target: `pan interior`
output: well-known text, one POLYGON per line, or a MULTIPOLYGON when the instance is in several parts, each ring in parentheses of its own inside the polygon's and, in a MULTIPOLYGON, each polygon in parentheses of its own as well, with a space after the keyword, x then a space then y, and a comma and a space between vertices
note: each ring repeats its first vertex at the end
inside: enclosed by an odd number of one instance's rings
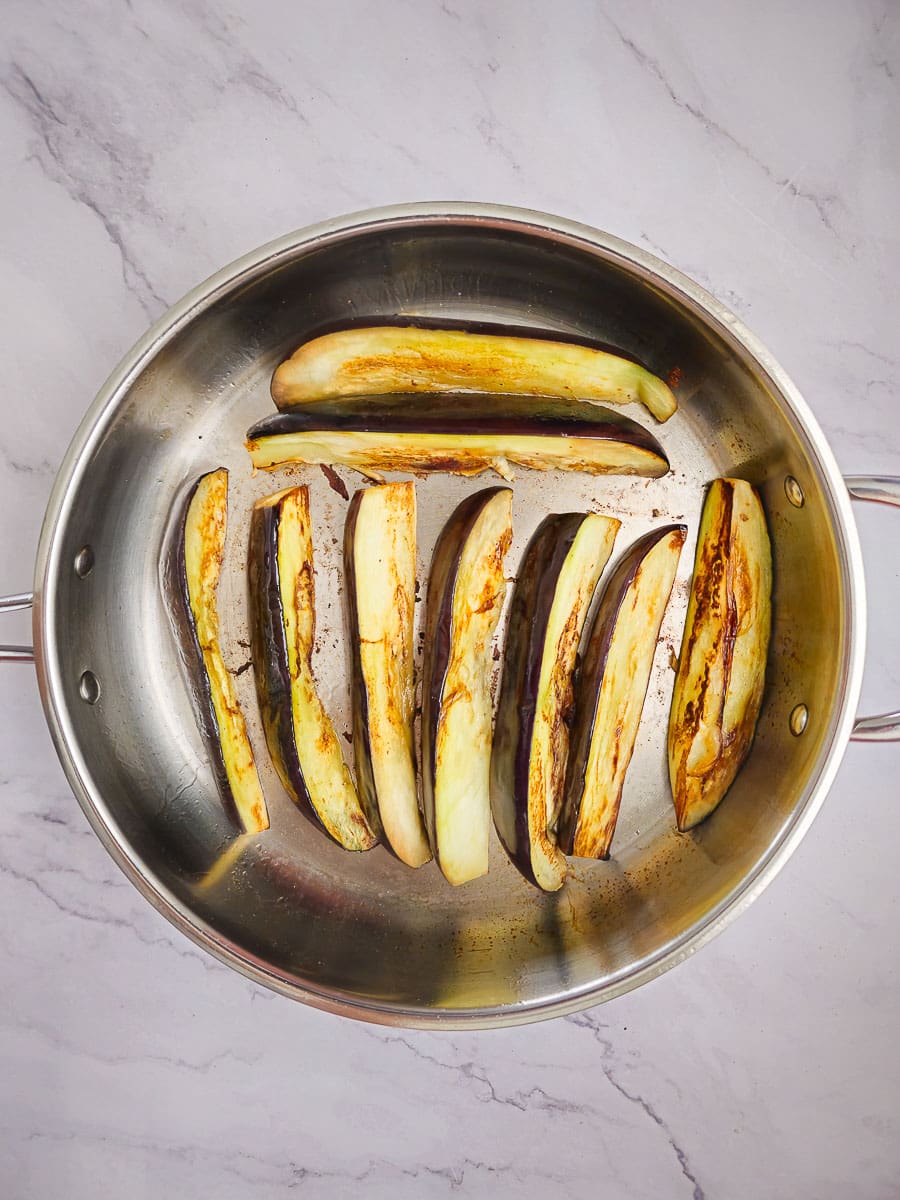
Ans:
MULTIPOLYGON (((48 675, 58 683, 73 760, 93 818, 133 869, 166 894, 183 923, 208 929, 203 936, 283 988, 331 1005, 417 1020, 471 1013, 516 1014, 589 991, 596 999, 700 930, 769 857, 804 805, 831 738, 847 668, 848 604, 831 503, 809 449, 772 382, 744 349, 669 286, 611 251, 519 222, 397 220, 300 244, 240 273, 145 359, 117 397, 60 510, 43 597, 48 675), (597 509, 623 521, 612 562, 639 535, 663 522, 686 522, 690 532, 657 652, 641 730, 609 863, 574 861, 564 890, 544 896, 521 880, 492 835, 491 872, 479 881, 454 890, 433 864, 412 872, 380 847, 362 856, 344 852, 311 826, 289 801, 267 759, 250 669, 236 676, 270 808, 271 830, 254 838, 238 838, 221 805, 196 727, 160 590, 160 553, 171 512, 183 483, 220 464, 230 469, 229 534, 220 594, 226 663, 236 671, 249 659, 245 567, 250 508, 257 498, 296 482, 310 483, 316 554, 317 630, 314 666, 323 697, 341 733, 349 735, 348 672, 340 562, 346 504, 318 469, 294 468, 253 477, 242 443, 247 427, 274 411, 268 389, 273 368, 301 341, 327 329, 401 318, 473 322, 564 333, 618 346, 661 375, 677 379, 681 409, 662 427, 638 408, 627 412, 656 432, 670 457, 672 472, 660 481, 517 471, 511 575, 536 524, 549 512, 597 509), (772 535, 775 567, 774 625, 765 702, 752 754, 721 809, 689 836, 676 833, 665 768, 666 721, 704 485, 726 472, 750 479, 762 492, 772 535), (791 735, 788 716, 799 702, 810 711, 804 736, 791 735), (99 700, 88 704, 78 689, 86 670, 99 680, 99 700), (93 549, 94 567, 82 578, 73 566, 82 546, 93 549), (797 479, 806 499, 799 509, 787 499, 785 477, 797 479)), ((434 476, 418 482, 420 595, 438 531, 461 498, 497 480, 434 476)), ((341 471, 351 495, 362 478, 341 471)))

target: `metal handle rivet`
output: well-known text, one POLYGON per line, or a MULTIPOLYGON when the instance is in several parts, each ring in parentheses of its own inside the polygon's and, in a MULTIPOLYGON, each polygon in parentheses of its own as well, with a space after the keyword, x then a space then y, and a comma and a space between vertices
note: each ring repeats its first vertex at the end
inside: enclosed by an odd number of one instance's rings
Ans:
POLYGON ((808 709, 806 705, 802 703, 796 706, 792 711, 789 718, 789 725, 791 733, 795 736, 799 736, 803 734, 807 725, 808 719, 808 709))
POLYGON ((797 508, 802 508, 805 502, 805 497, 802 489, 796 479, 791 475, 786 476, 784 486, 786 495, 790 503, 797 508))
POLYGON ((94 553, 90 545, 86 545, 79 550, 75 556, 73 565, 76 575, 82 579, 89 575, 94 565, 94 553))
POLYGON ((79 682, 79 694, 85 702, 92 705, 98 702, 100 695, 100 686, 99 681, 92 671, 87 670, 82 673, 79 682))

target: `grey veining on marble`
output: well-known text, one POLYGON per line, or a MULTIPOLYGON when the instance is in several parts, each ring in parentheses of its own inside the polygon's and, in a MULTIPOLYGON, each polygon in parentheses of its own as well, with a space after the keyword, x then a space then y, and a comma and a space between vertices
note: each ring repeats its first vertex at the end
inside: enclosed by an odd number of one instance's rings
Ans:
MULTIPOLYGON (((106 373, 152 319, 193 284, 247 249, 301 224, 372 204, 439 198, 490 200, 546 209, 608 229, 656 252, 712 289, 768 343, 808 397, 847 472, 900 472, 900 286, 900 8, 886 3, 801 0, 666 3, 434 0, 213 3, 209 0, 6 0, 0 44, 0 251, 3 371, 0 435, 0 590, 27 588, 44 502, 71 434, 106 373)), ((831 797, 799 852, 763 897, 719 939, 673 973, 607 1007, 535 1027, 492 1033, 424 1034, 363 1027, 313 1012, 256 988, 193 948, 137 896, 91 834, 60 774, 29 667, 8 667, 0 681, 0 1194, 12 1200, 176 1197, 534 1197, 754 1197, 878 1198, 900 1195, 899 746, 851 746, 831 797)), ((870 709, 900 703, 900 531, 895 512, 859 510, 870 590, 870 665, 864 693, 870 709)), ((0 637, 12 641, 25 630, 10 618, 0 637)))

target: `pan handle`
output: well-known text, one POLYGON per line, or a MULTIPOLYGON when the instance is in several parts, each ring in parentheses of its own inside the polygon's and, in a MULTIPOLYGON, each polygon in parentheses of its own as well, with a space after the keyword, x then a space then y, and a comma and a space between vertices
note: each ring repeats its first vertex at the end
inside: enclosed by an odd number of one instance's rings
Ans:
MULTIPOLYGON (((0 645, 0 661, 34 663, 34 652, 31 646, 0 645)), ((27 592, 5 597, 0 597, 0 611, 15 611, 31 609, 33 603, 33 593, 27 592)))
MULTIPOLYGON (((900 476, 877 476, 861 475, 859 476, 845 476, 845 483, 852 498, 862 500, 879 502, 900 507, 900 476)), ((887 741, 900 740, 900 710, 869 717, 856 717, 850 738, 859 741, 887 741)))

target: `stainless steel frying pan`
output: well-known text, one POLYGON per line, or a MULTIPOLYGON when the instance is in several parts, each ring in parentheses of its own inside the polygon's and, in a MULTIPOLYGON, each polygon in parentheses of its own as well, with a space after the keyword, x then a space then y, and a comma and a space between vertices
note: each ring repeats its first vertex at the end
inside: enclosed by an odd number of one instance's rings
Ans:
MULTIPOLYGON (((633 246, 582 226, 539 214, 487 206, 432 204, 377 210, 292 234, 246 256, 195 290, 166 314, 117 368, 89 410, 63 463, 51 496, 37 554, 33 602, 34 656, 48 724, 70 784, 98 836, 140 891, 184 933, 223 961, 278 991, 345 1015, 399 1025, 504 1025, 572 1011, 631 989, 685 958, 746 906, 791 855, 828 791, 849 738, 897 738, 900 713, 856 719, 865 637, 864 573, 848 495, 900 504, 899 480, 841 477, 815 418, 782 369, 733 315, 684 276, 633 246), (275 365, 306 336, 353 321, 401 317, 449 318, 562 331, 618 345, 663 375, 679 369, 681 411, 658 431, 674 468, 663 481, 604 479, 522 472, 515 485, 513 562, 546 512, 594 507, 623 517, 618 549, 657 522, 683 518, 695 535, 704 484, 723 472, 745 476, 762 491, 772 533, 775 563, 774 628, 763 711, 751 756, 719 812, 690 835, 675 832, 665 773, 665 723, 692 559, 689 543, 664 628, 610 863, 577 863, 563 892, 543 896, 525 884, 495 845, 488 877, 456 890, 431 865, 413 873, 382 849, 350 855, 317 834, 293 807, 265 759, 249 670, 238 677, 269 796, 272 828, 262 836, 237 838, 215 791, 180 673, 159 586, 159 550, 173 498, 183 481, 221 463, 231 470, 229 546, 221 594, 228 664, 236 670, 246 659, 245 547, 250 503, 290 479, 310 481, 316 534, 318 639, 314 666, 339 727, 349 728, 338 550, 346 505, 316 469, 252 478, 242 443, 246 427, 272 409, 267 386, 275 365)), ((419 484, 421 579, 437 532, 457 501, 481 482, 439 476, 419 484)), ((3 647, 3 658, 29 661, 30 648, 3 647)), ((2 601, 6 609, 32 604, 26 594, 2 601)))

